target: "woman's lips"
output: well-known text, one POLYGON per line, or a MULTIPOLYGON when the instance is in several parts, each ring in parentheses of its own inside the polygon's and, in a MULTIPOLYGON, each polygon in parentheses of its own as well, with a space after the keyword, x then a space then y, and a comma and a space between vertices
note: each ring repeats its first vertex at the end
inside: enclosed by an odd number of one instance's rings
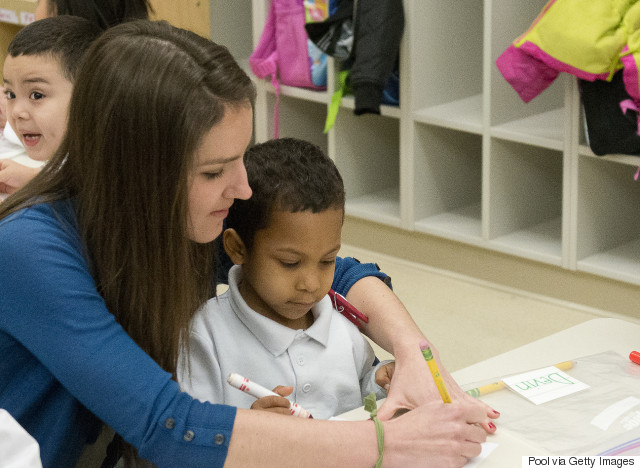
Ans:
POLYGON ((230 209, 225 209, 221 210, 218 210, 214 211, 211 213, 213 216, 222 217, 226 218, 228 216, 229 210, 230 209))

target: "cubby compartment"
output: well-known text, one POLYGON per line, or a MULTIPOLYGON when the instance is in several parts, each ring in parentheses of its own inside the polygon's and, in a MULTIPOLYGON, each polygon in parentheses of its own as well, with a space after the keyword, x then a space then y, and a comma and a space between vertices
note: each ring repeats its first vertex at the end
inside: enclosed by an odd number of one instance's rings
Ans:
POLYGON ((562 265, 563 156, 562 152, 500 139, 492 138, 490 143, 489 170, 488 237, 492 246, 502 251, 539 261, 558 265, 562 265))
MULTIPOLYGON (((279 106, 279 137, 295 137, 310 141, 322 148, 327 154, 328 150, 327 136, 323 134, 323 130, 327 112, 327 106, 323 103, 319 103, 300 98, 285 95, 281 95, 279 106)), ((273 115, 276 102, 275 94, 267 93, 268 123, 267 127, 268 131, 267 138, 273 138, 274 132, 274 122, 273 115)))
POLYGON ((640 285, 640 183, 632 178, 637 167, 629 163, 608 160, 595 157, 581 156, 579 160, 578 185, 577 265, 579 270, 606 276, 640 285))
POLYGON ((344 180, 346 192, 346 210, 347 214, 400 228, 400 199, 399 176, 400 168, 399 145, 399 121, 395 118, 369 114, 357 116, 347 109, 340 109, 332 135, 334 148, 331 152, 344 180))
POLYGON ((434 124, 476 133, 482 133, 483 117, 483 79, 484 9, 483 2, 459 0, 419 0, 412 2, 410 14, 412 23, 419 26, 412 29, 409 39, 410 69, 410 81, 404 81, 411 86, 411 109, 415 120, 423 123, 434 124))
POLYGON ((490 113, 491 135, 499 138, 517 141, 552 149, 564 150, 565 121, 569 118, 565 101, 569 77, 563 73, 544 91, 528 103, 524 102, 502 75, 495 64, 499 56, 520 36, 527 30, 544 7, 548 0, 532 0, 524 2, 514 2, 510 0, 492 0, 491 15, 490 93, 491 109, 490 113))
MULTIPOLYGON (((339 60, 328 59, 328 90, 320 91, 281 86, 280 136, 294 136, 316 142, 335 161, 345 181, 347 215, 402 230, 410 238, 423 232, 426 246, 432 236, 493 250, 496 258, 511 256, 546 264, 522 262, 523 270, 531 271, 533 282, 540 269, 550 266, 565 268, 567 277, 581 282, 586 275, 574 275, 574 270, 600 276, 607 283, 614 279, 640 286, 640 183, 633 180, 640 157, 620 155, 595 156, 588 146, 576 77, 564 72, 536 97, 526 104, 497 69, 496 59, 530 28, 550 2, 546 0, 515 2, 511 0, 404 0, 405 28, 399 56, 401 107, 381 105, 381 115, 353 115, 354 96, 343 96, 334 127, 325 135, 323 131, 332 95, 338 87, 339 60)), ((269 80, 257 80, 255 141, 273 138, 274 89, 269 80)), ((251 0, 253 47, 262 31, 271 0, 251 0)), ((233 15, 234 8, 220 8, 224 16, 233 15)), ((235 25, 222 32, 232 37, 235 25)), ((242 59, 247 45, 239 46, 242 59)))
POLYGON ((482 241, 481 203, 482 187, 482 139, 480 135, 429 125, 417 123, 415 127, 413 177, 415 230, 423 232, 448 237, 470 243, 477 243, 482 241))

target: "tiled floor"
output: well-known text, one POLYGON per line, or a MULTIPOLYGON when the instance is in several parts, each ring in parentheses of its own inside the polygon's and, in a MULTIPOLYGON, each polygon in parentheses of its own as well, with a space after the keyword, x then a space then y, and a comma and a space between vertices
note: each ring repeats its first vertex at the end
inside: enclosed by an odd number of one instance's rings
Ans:
MULTIPOLYGON (((394 290, 425 334, 438 348, 442 361, 449 371, 454 371, 582 322, 607 315, 602 311, 587 309, 574 304, 562 303, 543 297, 528 295, 519 291, 507 290, 492 284, 484 283, 377 253, 345 245, 340 252, 341 256, 352 256, 364 262, 376 262, 392 278, 394 290)), ((374 345, 379 358, 387 358, 389 354, 374 345)))

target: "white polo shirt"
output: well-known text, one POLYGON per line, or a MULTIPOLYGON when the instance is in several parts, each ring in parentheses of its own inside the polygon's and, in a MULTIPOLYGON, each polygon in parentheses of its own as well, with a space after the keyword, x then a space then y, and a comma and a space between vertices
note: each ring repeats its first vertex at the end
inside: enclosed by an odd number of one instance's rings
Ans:
POLYGON ((302 406, 318 419, 326 419, 362 405, 362 398, 373 391, 379 399, 386 396, 383 389, 375 383, 374 351, 359 329, 334 309, 328 295, 313 308, 314 324, 306 330, 294 330, 272 321, 249 308, 237 288, 242 272, 241 267, 236 265, 229 271, 229 290, 219 297, 211 299, 193 318, 190 335, 190 376, 182 354, 178 370, 178 375, 182 389, 198 399, 249 409, 256 399, 226 383, 229 373, 237 373, 269 389, 279 385, 294 386, 294 391, 288 398, 302 406))

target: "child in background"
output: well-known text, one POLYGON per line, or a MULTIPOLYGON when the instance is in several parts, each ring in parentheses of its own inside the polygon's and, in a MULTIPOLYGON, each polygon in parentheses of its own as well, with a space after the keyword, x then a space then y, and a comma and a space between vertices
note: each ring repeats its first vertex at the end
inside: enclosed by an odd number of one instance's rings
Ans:
MULTIPOLYGON (((68 109, 75 77, 80 67, 83 54, 102 31, 98 26, 86 19, 72 16, 59 16, 36 21, 19 31, 10 44, 4 67, 4 92, 7 99, 6 108, 8 121, 23 145, 29 158, 43 162, 51 158, 65 135, 68 109)), ((39 168, 29 167, 12 160, 0 160, 0 193, 12 193, 24 185, 39 172, 39 168)))
POLYGON ((294 387, 275 389, 281 396, 293 393, 291 398, 317 418, 326 419, 362 405, 362 398, 373 391, 380 397, 385 397, 383 387, 391 381, 393 363, 373 364, 375 357, 372 348, 356 327, 334 309, 328 294, 333 279, 336 257, 340 249, 345 197, 342 179, 333 162, 315 145, 298 139, 284 138, 257 145, 246 152, 245 159, 249 184, 254 194, 247 200, 236 200, 229 211, 228 228, 223 235, 224 248, 235 265, 229 273, 229 291, 217 298, 211 299, 195 316, 191 324, 189 362, 182 362, 178 374, 183 389, 196 398, 245 408, 260 408, 288 414, 288 401, 280 397, 267 397, 257 400, 225 383, 230 373, 237 373, 267 388, 289 385, 294 387))

